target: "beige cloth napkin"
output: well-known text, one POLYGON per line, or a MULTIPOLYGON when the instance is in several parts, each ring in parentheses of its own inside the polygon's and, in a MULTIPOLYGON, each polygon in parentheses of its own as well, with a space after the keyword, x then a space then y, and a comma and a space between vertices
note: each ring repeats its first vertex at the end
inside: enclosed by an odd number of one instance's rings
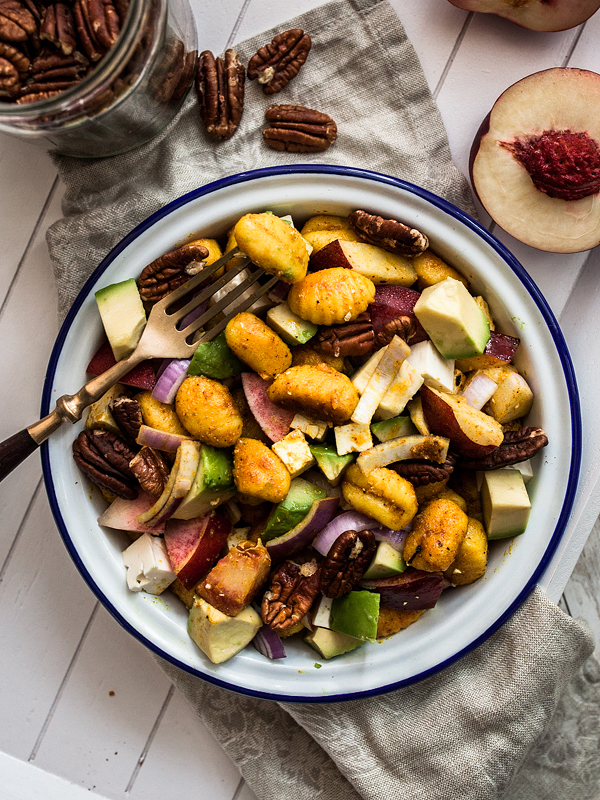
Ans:
MULTIPOLYGON (((592 641, 584 626, 564 614, 537 589, 512 619, 478 649, 442 673, 416 685, 380 697, 325 705, 277 703, 240 696, 206 683, 161 661, 163 667, 237 764, 259 800, 385 800, 399 796, 408 800, 493 800, 556 800, 569 797, 585 800, 599 796, 600 667, 591 659, 592 641)), ((443 125, 410 42, 387 0, 337 0, 288 22, 285 27, 301 27, 313 36, 313 50, 297 78, 277 97, 275 102, 300 103, 329 113, 338 123, 339 139, 325 154, 296 156, 266 149, 260 134, 269 100, 254 83, 247 85, 246 108, 239 131, 230 141, 215 146, 203 133, 193 97, 170 127, 146 146, 117 157, 87 162, 55 156, 66 190, 63 219, 50 228, 48 239, 64 315, 91 271, 125 233, 171 199, 219 177, 257 167, 300 162, 348 164, 401 177, 440 194, 472 214, 474 210, 466 180, 453 166, 443 125)), ((282 25, 236 47, 244 61, 282 29, 282 25)))

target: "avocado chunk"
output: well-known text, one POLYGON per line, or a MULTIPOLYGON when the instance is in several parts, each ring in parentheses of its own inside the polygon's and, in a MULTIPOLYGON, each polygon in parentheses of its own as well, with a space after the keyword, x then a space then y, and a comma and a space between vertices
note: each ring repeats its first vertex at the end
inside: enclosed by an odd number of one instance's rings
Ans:
POLYGON ((404 572, 407 566, 403 558, 402 553, 386 541, 379 542, 377 550, 373 560, 364 574, 362 578, 371 579, 390 577, 404 572))
POLYGON ((342 597, 334 599, 331 610, 329 623, 332 630, 361 640, 376 641, 377 623, 379 614, 380 594, 367 591, 352 591, 342 597))
POLYGON ((134 278, 121 282, 112 284, 96 292, 95 295, 102 322, 116 361, 123 359, 131 354, 139 342, 146 323, 146 316, 142 300, 134 278))
POLYGON ((325 498, 326 494, 325 490, 318 487, 301 478, 294 478, 287 495, 274 509, 261 536, 263 543, 283 535, 300 523, 309 512, 314 501, 325 498))
POLYGON ((251 606, 247 606, 234 617, 230 617, 219 611, 200 597, 195 596, 194 601, 189 614, 187 627, 189 635, 198 646, 213 663, 221 663, 231 658, 245 647, 254 637, 262 625, 262 621, 259 615, 251 606))
POLYGON ((506 469, 485 471, 481 488, 481 497, 484 523, 488 539, 498 539, 511 537, 523 533, 527 525, 531 508, 530 501, 521 472, 516 469, 506 469))
POLYGON ((318 326, 308 321, 304 320, 300 317, 292 312, 287 303, 282 303, 275 306, 268 311, 266 317, 267 324, 281 337, 286 344, 293 346, 306 343, 318 332, 318 326))
POLYGON ((114 419, 111 409, 111 402, 125 391, 122 384, 117 383, 110 389, 97 401, 90 406, 88 412, 85 425, 86 429, 97 429, 106 430, 122 436, 122 432, 114 419))
POLYGON ((227 449, 217 448, 201 444, 199 463, 192 486, 173 515, 174 519, 192 519, 206 513, 232 497, 236 491, 233 479, 232 464, 232 456, 227 449))
POLYGON ((414 308, 415 315, 443 357, 447 359, 466 358, 482 354, 490 338, 489 322, 481 309, 462 283, 452 278, 447 279, 424 289, 414 308))
POLYGON ((310 446, 311 452, 316 461, 318 466, 332 485, 337 485, 340 481, 343 473, 347 466, 352 463, 355 457, 354 454, 338 455, 335 446, 327 445, 310 446))
POLYGON ((239 375, 245 368, 241 361, 237 358, 227 344, 224 330, 212 341, 200 343, 195 351, 188 369, 188 375, 200 375, 219 380, 239 375))
POLYGON ((396 438, 417 434, 417 430, 409 416, 398 416, 371 424, 371 431, 381 443, 396 438))
POLYGON ((358 639, 329 629, 316 627, 314 631, 306 635, 304 640, 320 654, 323 658, 327 659, 344 654, 359 647, 365 643, 364 640, 358 639))

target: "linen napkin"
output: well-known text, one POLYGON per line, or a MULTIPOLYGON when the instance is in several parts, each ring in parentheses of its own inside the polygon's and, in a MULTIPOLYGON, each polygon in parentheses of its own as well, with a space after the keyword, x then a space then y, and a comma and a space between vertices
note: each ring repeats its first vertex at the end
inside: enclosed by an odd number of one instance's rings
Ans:
MULTIPOLYGON (((589 659, 593 641, 583 625, 564 614, 536 589, 518 612, 482 646, 444 672, 418 684, 381 697, 322 705, 278 703, 237 695, 204 682, 158 660, 238 766, 259 800, 290 798, 297 800, 382 800, 398 796, 414 800, 443 800, 460 795, 464 800, 593 798, 599 787, 597 743, 600 726, 600 667, 589 659)), ((47 232, 64 315, 91 271, 121 237, 151 213, 179 195, 225 175, 260 166, 306 162, 336 163, 368 168, 407 179, 441 195, 471 213, 475 213, 466 180, 453 166, 443 125, 410 42, 387 0, 336 0, 235 47, 244 61, 281 30, 298 27, 310 32, 314 45, 306 64, 276 101, 301 104, 329 113, 338 123, 339 139, 327 153, 299 156, 266 149, 260 133, 269 100, 254 82, 247 85, 246 107, 240 128, 230 141, 215 145, 202 130, 193 96, 165 132, 140 149, 108 159, 84 161, 54 156, 66 188, 63 218, 47 232)))

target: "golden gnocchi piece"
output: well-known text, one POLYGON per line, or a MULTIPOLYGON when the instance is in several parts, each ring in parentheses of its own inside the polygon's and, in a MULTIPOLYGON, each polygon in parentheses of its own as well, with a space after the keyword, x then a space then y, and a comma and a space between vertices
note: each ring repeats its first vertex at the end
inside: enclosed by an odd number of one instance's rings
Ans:
POLYGON ((260 441, 253 439, 240 438, 235 445, 233 460, 233 477, 238 491, 245 496, 275 503, 282 501, 289 491, 291 480, 290 474, 283 462, 276 453, 260 441))
POLYGON ((307 416, 336 424, 340 424, 349 420, 358 402, 359 395, 349 378, 336 370, 323 363, 315 366, 307 365, 292 367, 277 376, 267 391, 268 398, 275 404, 290 410, 303 413, 307 416))
POLYGON ((458 505, 461 510, 467 515, 467 503, 465 499, 459 494, 451 488, 446 486, 436 495, 434 499, 443 499, 450 500, 458 505))
POLYGON ((423 507, 445 489, 448 482, 448 478, 446 478, 441 481, 435 482, 431 482, 422 486, 416 486, 415 490, 419 507, 423 507))
POLYGON ((414 568, 426 571, 443 572, 451 565, 466 534, 468 523, 468 517, 455 502, 445 499, 434 499, 414 519, 412 528, 405 542, 403 554, 405 561, 414 568))
POLYGON ((417 620, 424 614, 426 609, 417 610, 411 609, 397 609, 384 606, 380 606, 377 624, 376 638, 388 637, 406 628, 417 620))
POLYGON ((307 343, 302 345, 294 346, 291 351, 292 353, 292 366, 310 365, 315 366, 323 363, 339 372, 345 372, 345 361, 343 357, 338 357, 315 350, 311 344, 307 343))
POLYGON ((461 282, 468 288, 469 284, 468 280, 460 273, 437 256, 431 250, 427 249, 421 254, 412 259, 412 263, 416 272, 418 277, 416 287, 420 291, 428 287, 441 282, 447 278, 450 277, 461 282))
POLYGON ((485 572, 487 567, 488 541, 483 525, 478 520, 469 517, 466 535, 459 547, 454 561, 444 573, 445 577, 455 586, 469 584, 480 578, 485 572))
POLYGON ((233 230, 233 235, 240 250, 251 259, 253 263, 262 268, 270 274, 275 275, 285 282, 293 284, 303 279, 307 272, 309 255, 305 241, 296 229, 273 214, 261 213, 259 214, 247 214, 238 221, 233 230))
POLYGON ((217 447, 226 447, 234 445, 241 435, 243 425, 241 416, 228 389, 217 381, 201 376, 189 376, 182 383, 177 393, 175 403, 177 415, 190 434, 204 443, 217 447))
POLYGON ((225 337, 228 345, 237 357, 244 362, 264 379, 271 379, 291 366, 292 362, 291 350, 273 330, 254 314, 247 312, 241 312, 229 321, 225 329, 225 337))
POLYGON ((309 218, 300 230, 301 235, 304 237, 309 233, 317 231, 324 231, 353 230, 350 225, 347 216, 325 215, 316 215, 309 218))
POLYGON ((372 469, 366 476, 356 464, 352 464, 345 472, 342 487, 343 497, 354 509, 371 517, 387 527, 398 531, 409 523, 417 513, 418 507, 414 488, 412 484, 392 470, 384 467, 372 469))
POLYGON ((304 239, 313 247, 312 255, 318 252, 333 241, 338 240, 354 242, 358 242, 362 241, 355 231, 348 227, 335 230, 314 230, 303 235, 304 239))
POLYGON ((308 275, 301 281, 293 286, 287 296, 288 305, 295 314, 318 325, 335 325, 354 320, 358 315, 364 312, 375 297, 375 286, 370 279, 352 270, 338 267, 322 270, 308 275))
POLYGON ((165 432, 183 436, 189 436, 188 432, 182 425, 172 406, 161 402, 153 398, 150 391, 142 391, 134 396, 140 405, 143 421, 148 426, 165 432))

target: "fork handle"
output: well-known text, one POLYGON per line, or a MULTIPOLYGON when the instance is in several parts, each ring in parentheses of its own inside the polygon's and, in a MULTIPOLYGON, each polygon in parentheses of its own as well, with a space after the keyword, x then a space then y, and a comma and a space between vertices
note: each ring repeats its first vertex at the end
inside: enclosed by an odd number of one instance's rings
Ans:
POLYGON ((27 429, 24 429, 0 443, 0 482, 17 466, 37 449, 39 443, 34 440, 27 429))

